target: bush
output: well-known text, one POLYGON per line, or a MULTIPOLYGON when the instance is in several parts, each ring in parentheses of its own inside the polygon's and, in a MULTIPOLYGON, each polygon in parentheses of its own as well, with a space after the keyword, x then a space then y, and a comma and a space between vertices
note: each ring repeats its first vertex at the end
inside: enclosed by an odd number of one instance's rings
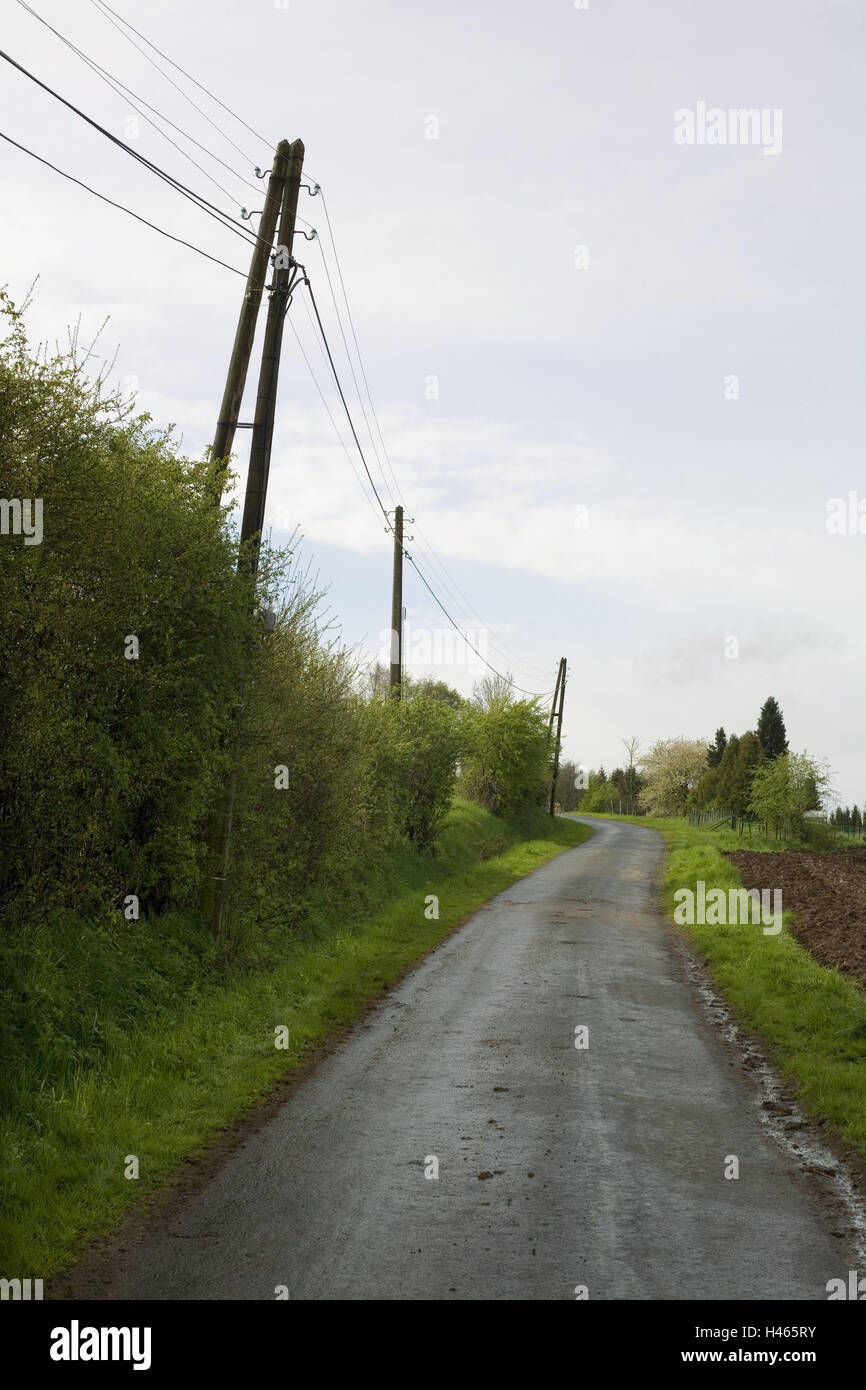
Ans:
POLYGON ((417 689, 397 704, 397 750, 399 786, 403 794, 402 829, 420 852, 427 855, 434 853, 436 837, 451 806, 455 787, 457 765, 466 748, 466 721, 461 712, 436 695, 417 689))
POLYGON ((622 789, 612 781, 594 774, 590 774, 589 785, 580 803, 580 809, 582 813, 587 814, 602 812, 614 812, 623 804, 622 789))
POLYGON ((152 908, 192 898, 201 869, 201 821, 226 771, 219 738, 226 728, 252 630, 250 592, 234 576, 234 551, 222 511, 210 500, 208 467, 173 456, 168 436, 151 431, 146 414, 130 419, 123 403, 85 375, 77 344, 51 358, 29 356, 19 315, 3 295, 1 305, 11 329, 0 347, 0 473, 6 498, 42 498, 44 535, 41 544, 25 545, 21 536, 5 535, 0 542, 0 649, 4 656, 0 777, 3 787, 0 901, 43 902, 49 895, 55 907, 90 908, 136 894, 152 908))
POLYGON ((825 767, 807 754, 784 753, 756 768, 753 776, 749 809, 764 824, 775 831, 806 837, 806 812, 820 809, 823 795, 829 790, 829 775, 825 767))
POLYGON ((497 815, 512 816, 530 807, 543 805, 549 794, 552 750, 546 715, 534 699, 515 701, 504 695, 495 695, 486 708, 472 707, 466 711, 468 752, 463 765, 461 786, 464 794, 497 815))

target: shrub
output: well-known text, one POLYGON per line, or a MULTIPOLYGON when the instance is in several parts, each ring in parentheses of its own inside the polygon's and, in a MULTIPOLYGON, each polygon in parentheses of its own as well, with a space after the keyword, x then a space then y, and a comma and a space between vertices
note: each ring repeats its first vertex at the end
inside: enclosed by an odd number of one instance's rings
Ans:
POLYGON ((418 689, 397 703, 397 773, 402 800, 402 830, 421 853, 433 854, 436 837, 452 803, 458 762, 466 747, 466 723, 461 711, 435 694, 418 689))
POLYGON ((468 753, 463 765, 462 786, 464 794, 497 815, 512 816, 529 807, 543 805, 549 792, 552 750, 546 715, 534 699, 514 701, 503 695, 495 695, 485 708, 473 707, 466 712, 468 753))
POLYGON ((764 824, 777 831, 782 831, 803 837, 806 830, 806 812, 820 809, 823 796, 829 789, 829 775, 826 768, 807 754, 783 753, 757 768, 753 776, 749 808, 764 824))
POLYGON ((6 497, 43 499, 42 544, 24 545, 22 537, 4 536, 0 545, 0 649, 4 660, 0 774, 3 792, 0 898, 87 908, 135 893, 154 908, 191 897, 200 874, 202 817, 226 772, 219 737, 227 725, 253 624, 250 592, 234 579, 234 548, 222 512, 210 500, 208 466, 173 456, 169 436, 152 431, 146 414, 130 419, 122 402, 88 377, 74 338, 67 353, 29 355, 19 314, 2 296, 9 333, 0 345, 0 472, 6 497))

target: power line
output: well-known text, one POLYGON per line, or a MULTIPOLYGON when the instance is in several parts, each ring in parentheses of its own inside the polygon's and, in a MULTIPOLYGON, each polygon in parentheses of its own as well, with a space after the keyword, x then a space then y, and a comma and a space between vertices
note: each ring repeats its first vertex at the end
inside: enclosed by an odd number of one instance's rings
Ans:
POLYGON ((18 4, 53 33, 94 71, 117 95, 126 94, 126 99, 139 115, 228 198, 234 201, 233 195, 186 151, 135 104, 139 101, 161 119, 225 167, 236 177, 241 177, 225 163, 154 108, 99 65, 45 20, 23 0, 18 0, 18 4))
POLYGON ((530 679, 537 675, 546 679, 549 674, 547 669, 529 662, 509 648, 506 643, 493 632, 456 583, 451 578, 443 563, 439 560, 432 546, 427 540, 419 525, 415 522, 416 542, 420 537, 422 553, 437 579, 443 586, 450 599, 455 603, 463 620, 472 625, 473 621, 478 623, 488 631, 488 639, 503 660, 517 664, 524 668, 530 679))
POLYGON ((366 411, 348 345, 333 285, 321 241, 317 241, 322 258, 322 261, 347 358, 364 420, 385 490, 389 493, 392 503, 396 501, 385 474, 366 411))
MULTIPOLYGON (((355 327, 325 196, 321 187, 317 185, 317 191, 321 197, 329 237, 348 318, 359 366, 364 383, 367 397, 397 496, 405 507, 405 501, 396 478, 372 398, 355 327)), ((327 264, 324 249, 320 241, 320 251, 343 341, 359 400, 361 395, 342 323, 342 319, 327 264)), ((367 428, 383 481, 393 500, 394 494, 387 482, 364 408, 361 402, 367 428)))
POLYGON ((212 92, 155 45, 144 35, 102 0, 90 0, 94 7, 107 19, 111 14, 115 18, 108 21, 146 58, 223 137, 251 166, 255 167, 255 160, 251 159, 188 95, 183 89, 148 56, 133 39, 114 23, 114 19, 141 38, 144 43, 206 94, 252 134, 272 149, 275 142, 269 142, 244 121, 212 92))
MULTIPOLYGON (((103 0, 90 0, 105 19, 110 14, 145 43, 150 48, 203 92, 251 134, 266 145, 269 149, 273 149, 276 142, 263 135, 248 124, 236 111, 221 100, 218 96, 151 41, 140 31, 103 0)), ((191 102, 195 108, 249 164, 254 166, 255 162, 235 144, 222 128, 197 106, 191 102)), ((162 75, 190 102, 189 97, 157 64, 153 64, 162 75)), ((120 30, 123 35, 143 57, 148 58, 136 43, 120 30)))
MULTIPOLYGON (((250 189, 259 193, 261 185, 253 182, 234 168, 208 147, 130 88, 111 72, 93 59, 40 15, 24 0, 17 0, 18 4, 48 29, 95 72, 118 95, 123 94, 139 115, 230 200, 234 201, 234 195, 146 115, 135 103, 139 102, 157 117, 250 189)), ((310 223, 298 215, 297 220, 310 227, 310 223)))
POLYGON ((527 690, 517 685, 513 680, 509 682, 507 677, 493 666, 466 637, 432 588, 412 557, 406 553, 406 558, 413 567, 424 585, 444 615, 470 648, 484 663, 493 673, 517 690, 534 698, 545 698, 553 691, 537 692, 527 690))
MULTIPOLYGON (((328 209, 324 191, 318 186, 330 241, 357 357, 368 400, 384 455, 398 498, 405 504, 383 435, 365 369, 328 209)), ((432 546, 416 523, 417 538, 422 551, 426 551, 429 563, 440 571, 440 580, 460 607, 460 598, 469 611, 462 614, 468 620, 470 612, 483 626, 483 620, 452 578, 444 565, 437 557, 432 546)), ((546 671, 528 662, 509 649, 507 644, 494 637, 492 639, 505 658, 516 662, 530 672, 547 675, 546 671)), ((323 249, 320 243, 322 258, 342 333, 342 324, 323 249)), ((362 409, 385 486, 391 492, 385 477, 363 404, 362 409)), ((344 332, 342 335, 351 366, 351 357, 344 332)), ((360 392, 353 368, 353 378, 360 401, 360 392)))
POLYGON ((232 194, 199 164, 135 105, 136 100, 228 171, 234 177, 242 181, 249 187, 257 190, 257 186, 241 175, 226 162, 152 105, 94 60, 51 24, 24 0, 16 0, 21 7, 51 32, 119 95, 123 93, 138 112, 155 130, 186 158, 227 197, 232 198, 232 194))
MULTIPOLYGON (((526 668, 530 673, 530 678, 533 671, 547 679, 549 672, 545 669, 540 667, 536 667, 524 661, 514 653, 510 651, 500 642, 496 639, 495 635, 490 633, 483 619, 476 612, 475 617, 487 634, 489 640, 497 651, 495 649, 494 654, 499 658, 504 659, 505 663, 509 664, 511 660, 515 660, 526 668)), ((406 556, 421 575, 421 571, 416 560, 411 556, 406 556)), ((464 611, 460 615, 464 620, 469 622, 471 628, 471 622, 464 611)), ((534 693, 526 691, 523 693, 534 693)), ((517 689, 522 689, 518 685, 517 689)), ((496 669, 492 667, 490 669, 496 669)), ((500 674, 498 671, 496 674, 500 674)), ((416 527, 417 530, 417 522, 416 527)))
MULTIPOLYGON (((328 359, 350 428, 363 463, 364 469, 386 523, 387 529, 393 533, 394 528, 374 481, 361 446, 336 369, 306 269, 300 267, 311 301, 320 333, 324 343, 328 359)), ((451 625, 466 644, 493 673, 505 682, 509 679, 489 662, 466 636, 446 608, 413 558, 404 550, 404 555, 412 565, 425 587, 451 625)), ((527 690, 511 681, 511 687, 534 698, 544 698, 552 692, 537 692, 527 690)))
MULTIPOLYGON (((426 546, 430 560, 440 572, 441 580, 447 589, 458 596, 457 601, 459 607, 461 599, 465 610, 464 617, 472 617, 484 626, 484 620, 437 555, 435 551, 420 528, 415 527, 426 546)), ((547 678, 549 670, 530 662, 513 651, 502 638, 491 633, 491 640, 505 658, 517 662, 531 675, 535 674, 547 678)))
MULTIPOLYGON (((339 441, 354 473, 378 528, 380 520, 373 503, 366 489, 351 453, 342 436, 304 348, 301 340, 293 321, 290 316, 289 325, 308 370, 339 441)), ((305 307, 310 318, 310 323, 314 324, 304 299, 305 307)), ((327 360, 322 349, 322 354, 327 366, 327 360)))
POLYGON ((305 270, 302 266, 304 283, 307 288, 316 318, 320 334, 324 343, 334 380, 343 405, 346 416, 357 447, 368 479, 389 531, 393 531, 393 526, 388 517, 388 512, 383 503, 369 468, 354 425, 339 378, 311 285, 305 270))
POLYGON ((162 169, 152 161, 132 148, 45 83, 1 49, 0 57, 26 76, 103 135, 115 145, 152 172, 217 221, 222 226, 250 243, 258 239, 255 233, 236 224, 234 219, 162 169))
MULTIPOLYGON (((388 466, 398 498, 403 502, 398 483, 387 450, 373 402, 361 354, 335 241, 324 192, 320 188, 319 192, 322 199, 322 204, 337 271, 345 303, 351 331, 367 396, 388 466)), ((324 262, 324 252, 322 248, 322 257, 324 262)))
POLYGON ((140 222, 158 232, 166 238, 183 245, 203 256, 207 259, 245 278, 245 273, 206 252, 199 247, 172 234, 131 210, 124 205, 107 197, 79 179, 69 174, 4 133, 0 131, 0 137, 18 149, 24 152, 63 177, 85 189, 99 199, 123 211, 140 222))

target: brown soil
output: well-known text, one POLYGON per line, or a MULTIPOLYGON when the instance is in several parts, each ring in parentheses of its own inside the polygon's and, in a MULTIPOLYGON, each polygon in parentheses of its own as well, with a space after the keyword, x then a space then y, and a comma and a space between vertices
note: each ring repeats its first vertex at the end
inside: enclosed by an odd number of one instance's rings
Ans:
POLYGON ((866 847, 836 854, 807 852, 763 853, 744 851, 731 852, 727 856, 738 869, 747 889, 781 889, 783 910, 792 909, 795 915, 791 930, 798 941, 809 950, 819 963, 846 973, 866 988, 866 847))

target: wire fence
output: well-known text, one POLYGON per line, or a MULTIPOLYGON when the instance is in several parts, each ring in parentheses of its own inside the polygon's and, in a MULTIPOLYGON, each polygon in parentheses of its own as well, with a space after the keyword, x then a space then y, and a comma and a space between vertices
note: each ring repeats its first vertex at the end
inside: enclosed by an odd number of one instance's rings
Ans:
POLYGON ((833 831, 848 838, 859 840, 866 839, 866 828, 861 821, 848 820, 838 821, 831 819, 826 822, 833 831))
MULTIPOLYGON (((700 826, 711 830, 727 826, 742 836, 752 837, 754 826, 764 838, 785 840, 798 837, 803 831, 792 826, 772 827, 761 823, 758 818, 722 808, 688 812, 688 821, 691 826, 700 826)), ((831 832, 856 841, 866 841, 866 827, 861 820, 849 819, 837 821, 831 817, 807 815, 806 820, 826 826, 831 832)))
MULTIPOLYGON (((706 810, 689 812, 688 821, 691 826, 700 826, 712 829, 728 826, 742 838, 745 834, 751 839, 753 832, 753 827, 759 827, 758 817, 744 815, 734 811, 718 808, 706 810)), ((789 838, 789 832, 778 831, 776 838, 789 838)))

